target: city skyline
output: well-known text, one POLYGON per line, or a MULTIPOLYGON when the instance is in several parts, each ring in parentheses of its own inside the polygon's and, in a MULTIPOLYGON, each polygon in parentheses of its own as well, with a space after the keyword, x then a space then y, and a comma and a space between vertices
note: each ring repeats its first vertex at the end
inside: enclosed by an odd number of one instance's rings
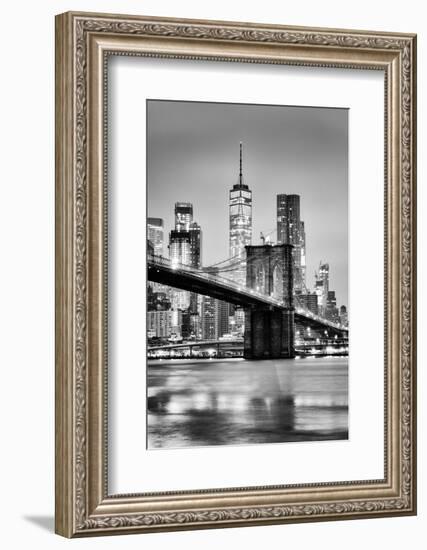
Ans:
MULTIPOLYGON (((347 125, 346 112, 331 122, 327 111, 277 107, 148 101, 147 121, 148 238, 147 247, 147 448, 161 448, 334 439, 348 439, 348 362, 349 336, 347 302, 347 162, 346 153, 347 125), (309 394, 311 419, 302 427, 299 396, 309 394), (240 420, 242 409, 250 421, 245 427, 240 420), (341 277, 341 286, 337 293, 335 284, 341 277), (164 249, 163 258, 155 253, 164 249), (299 385, 303 373, 306 381, 299 385)), ((302 415, 307 416, 306 401, 302 415)))
POLYGON ((252 192, 253 221, 252 244, 260 244, 259 234, 269 235, 276 243, 277 201, 278 195, 297 195, 301 197, 300 210, 306 236, 306 275, 307 287, 314 291, 315 274, 321 261, 330 264, 330 288, 335 290, 338 304, 348 304, 347 266, 347 111, 319 108, 306 108, 149 101, 148 194, 148 216, 164 219, 164 255, 168 256, 167 244, 170 232, 175 226, 174 204, 188 202, 193 206, 193 217, 201 227, 203 244, 202 253, 202 265, 207 266, 229 257, 229 210, 228 195, 236 184, 243 181, 252 192), (231 123, 236 127, 234 134, 247 136, 225 148, 223 142, 230 142, 228 133, 219 141, 220 129, 231 123), (299 172, 293 159, 288 167, 289 153, 295 155, 295 140, 307 153, 299 172), (319 151, 319 134, 323 131, 327 158, 340 141, 340 154, 334 152, 334 162, 328 164, 319 151), (286 134, 288 147, 284 147, 283 135, 278 137, 277 118, 286 120, 282 134, 286 134), (239 157, 239 144, 242 140, 244 148, 242 175, 239 157), (265 134, 259 149, 253 150, 260 133, 265 134), (219 175, 215 183, 209 184, 215 174, 219 175), (204 167, 199 167, 202 156, 204 167), (177 156, 183 157, 178 165, 177 156), (325 185, 326 175, 329 183, 325 185), (316 143, 314 148, 311 137, 316 143))

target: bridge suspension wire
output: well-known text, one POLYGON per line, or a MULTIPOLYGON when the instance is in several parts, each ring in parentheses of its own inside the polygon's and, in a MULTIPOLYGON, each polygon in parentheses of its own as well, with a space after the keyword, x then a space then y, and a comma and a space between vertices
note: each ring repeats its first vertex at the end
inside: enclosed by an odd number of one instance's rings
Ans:
POLYGON ((230 265, 235 262, 243 262, 242 255, 238 254, 228 258, 210 265, 203 269, 208 269, 212 268, 213 269, 222 264, 229 263, 230 265))
MULTIPOLYGON (((217 274, 213 277, 212 274, 206 273, 205 271, 193 268, 183 263, 180 268, 187 272, 191 270, 192 274, 197 274, 197 277, 207 277, 211 282, 215 281, 224 283, 233 287, 239 291, 249 293, 256 296, 258 298, 264 300, 270 304, 282 307, 285 303, 280 299, 270 295, 266 295, 245 286, 243 288, 235 284, 232 280, 222 277, 217 274)), ((299 306, 301 311, 297 311, 297 313, 311 319, 316 322, 319 322, 334 329, 343 330, 348 332, 348 328, 341 326, 340 323, 336 323, 320 316, 307 309, 305 306, 300 304, 298 295, 294 295, 294 297, 299 306)), ((169 268, 171 264, 170 260, 161 256, 150 254, 149 256, 154 263, 158 262, 159 267, 165 264, 169 268)))
MULTIPOLYGON (((206 270, 218 266, 225 263, 230 262, 235 260, 241 262, 246 261, 246 258, 242 258, 241 254, 237 254, 235 255, 220 261, 211 264, 204 269, 206 270)), ((270 236, 272 234, 278 230, 275 226, 274 228, 273 228, 267 232, 262 231, 261 233, 266 237, 270 236)))
POLYGON ((215 273, 216 272, 223 272, 236 270, 243 265, 245 265, 249 262, 254 261, 253 257, 248 259, 240 256, 235 256, 236 259, 232 261, 228 259, 222 262, 216 264, 212 264, 202 269, 204 270, 202 271, 215 273), (227 264, 222 267, 217 267, 220 263, 227 264))
POLYGON ((206 273, 212 273, 210 274, 221 273, 232 272, 241 269, 241 267, 256 261, 256 258, 251 258, 247 259, 242 257, 240 260, 226 265, 221 268, 210 266, 201 269, 206 273))

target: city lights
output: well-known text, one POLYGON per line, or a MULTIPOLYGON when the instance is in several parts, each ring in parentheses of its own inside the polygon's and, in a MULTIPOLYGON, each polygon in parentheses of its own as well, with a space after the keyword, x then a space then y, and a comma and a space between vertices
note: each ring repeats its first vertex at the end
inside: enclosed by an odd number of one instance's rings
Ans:
MULTIPOLYGON (((202 226, 195 222, 193 204, 189 202, 176 202, 174 208, 174 226, 169 235, 169 258, 164 258, 164 221, 160 218, 147 218, 147 246, 149 289, 147 320, 147 333, 150 358, 179 358, 192 357, 207 358, 233 353, 242 354, 246 322, 257 309, 268 311, 292 311, 292 317, 286 318, 298 353, 318 355, 343 353, 347 348, 341 344, 348 339, 347 318, 347 307, 337 308, 335 292, 329 288, 330 264, 321 261, 315 274, 314 291, 308 290, 306 283, 306 227, 300 216, 301 199, 299 195, 280 194, 276 196, 277 244, 272 241, 271 232, 261 234, 262 245, 252 245, 252 192, 243 177, 243 146, 241 142, 237 183, 229 190, 229 258, 208 267, 202 267, 202 226), (220 342, 229 341, 231 348, 194 347, 180 348, 188 342, 220 342)), ((258 327, 267 338, 270 321, 258 327)))

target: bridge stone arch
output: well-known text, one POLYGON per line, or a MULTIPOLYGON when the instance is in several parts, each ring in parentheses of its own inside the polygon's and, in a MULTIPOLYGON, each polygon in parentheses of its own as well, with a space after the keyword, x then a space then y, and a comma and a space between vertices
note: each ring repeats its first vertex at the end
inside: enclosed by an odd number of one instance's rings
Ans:
POLYGON ((281 309, 269 306, 245 308, 244 357, 250 359, 275 358, 289 358, 295 356, 294 345, 294 337, 295 327, 294 318, 292 245, 287 244, 272 245, 246 246, 246 286, 259 292, 281 299, 283 303, 281 309))
POLYGON ((266 280, 266 274, 264 265, 260 262, 259 261, 255 267, 255 275, 254 288, 259 292, 267 294, 266 293, 268 282, 268 280, 266 280))

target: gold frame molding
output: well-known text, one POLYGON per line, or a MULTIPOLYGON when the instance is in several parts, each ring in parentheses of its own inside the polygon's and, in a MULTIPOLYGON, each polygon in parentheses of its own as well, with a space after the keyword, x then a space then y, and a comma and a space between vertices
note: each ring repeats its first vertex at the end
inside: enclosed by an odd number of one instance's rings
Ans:
POLYGON ((70 12, 56 16, 56 510, 56 533, 68 537, 156 531, 406 515, 416 514, 416 212, 415 180, 416 172, 416 36, 411 34, 304 28, 229 22, 186 20, 70 12), (385 76, 385 175, 386 282, 385 443, 385 479, 359 482, 308 484, 295 486, 261 487, 124 495, 108 495, 106 479, 106 323, 105 246, 106 64, 108 55, 130 55, 255 63, 294 64, 308 66, 382 70, 385 76))

